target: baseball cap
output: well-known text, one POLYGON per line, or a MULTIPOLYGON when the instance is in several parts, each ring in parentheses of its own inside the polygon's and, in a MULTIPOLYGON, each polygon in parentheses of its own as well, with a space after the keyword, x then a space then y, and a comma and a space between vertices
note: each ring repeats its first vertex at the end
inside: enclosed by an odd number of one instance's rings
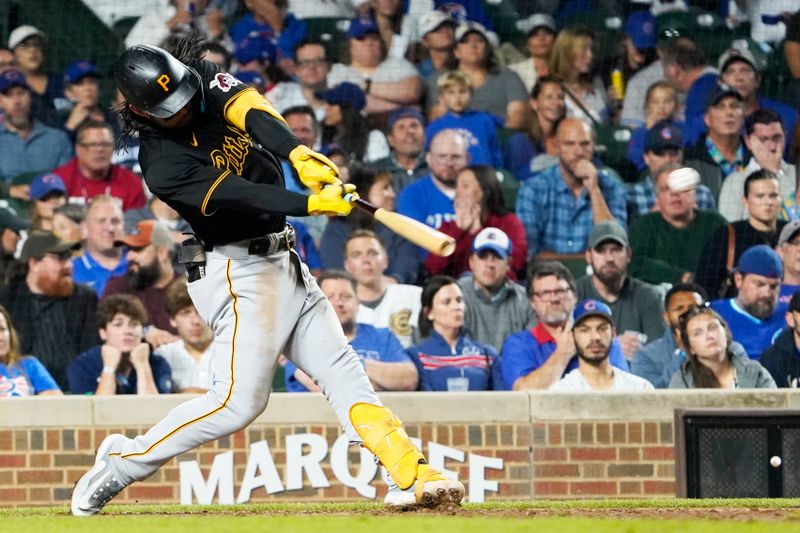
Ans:
POLYGON ((517 22, 516 27, 528 36, 532 35, 537 30, 540 28, 545 28, 549 30, 553 33, 556 33, 556 25, 552 16, 540 13, 536 13, 531 15, 528 17, 517 22))
POLYGON ((64 81, 65 85, 73 84, 78 82, 82 79, 86 77, 101 78, 95 66, 91 63, 85 60, 78 60, 80 61, 75 61, 69 64, 64 73, 64 81))
POLYGON ((377 25, 372 17, 367 15, 351 20, 347 33, 348 38, 354 38, 359 39, 368 34, 380 34, 377 25))
POLYGON ((114 246, 120 246, 124 245, 130 248, 143 248, 151 244, 173 246, 173 241, 168 229, 164 225, 153 219, 139 221, 136 225, 136 232, 131 234, 125 235, 114 241, 114 246))
POLYGON ((34 178, 30 184, 29 195, 31 199, 40 200, 44 198, 52 192, 61 192, 62 194, 66 194, 66 187, 61 177, 53 173, 45 173, 34 178))
POLYGON ((491 250, 498 254, 502 259, 506 259, 511 254, 512 244, 506 233, 497 228, 491 227, 487 227, 480 231, 473 240, 473 253, 478 254, 486 250, 491 250))
POLYGON ((252 86, 260 90, 264 90, 266 83, 264 79, 258 72, 254 71, 240 71, 235 74, 237 79, 247 85, 252 86))
POLYGON ((33 26, 29 25, 21 25, 13 30, 9 35, 8 46, 9 49, 13 49, 28 38, 35 36, 40 37, 43 41, 47 41, 47 37, 45 33, 33 26))
POLYGON ((424 14, 419 21, 418 30, 420 37, 423 37, 429 33, 436 30, 444 24, 448 24, 455 26, 456 22, 450 14, 438 10, 434 10, 424 14))
POLYGON ((343 82, 335 86, 326 90, 315 93, 316 97, 330 104, 350 107, 360 111, 366 104, 366 98, 362 89, 358 86, 349 82, 343 82))
POLYGON ((778 242, 778 246, 783 246, 795 236, 800 230, 800 220, 794 220, 787 223, 783 228, 780 233, 778 242))
POLYGON ((624 33, 630 37, 635 48, 639 50, 650 49, 656 47, 657 26, 656 17, 649 11, 637 11, 630 14, 625 23, 624 28, 624 33))
POLYGON ((668 121, 660 121, 655 124, 647 131, 645 136, 644 151, 656 151, 670 148, 679 149, 683 149, 683 137, 679 127, 668 121))
POLYGON ((5 208, 0 208, 0 230, 9 229, 17 233, 23 230, 27 230, 31 226, 31 222, 28 220, 18 216, 10 210, 5 208))
POLYGON ((387 122, 387 131, 391 131, 397 121, 404 118, 412 118, 417 119, 424 127, 425 123, 423 115, 418 110, 408 107, 402 108, 393 111, 389 116, 387 122))
POLYGON ((725 51, 720 57, 718 62, 718 66, 720 73, 723 73, 733 62, 740 61, 744 62, 750 65, 755 72, 758 72, 755 58, 748 48, 738 48, 734 47, 725 51))
POLYGON ((0 73, 0 93, 7 93, 12 87, 21 87, 30 91, 26 78, 22 72, 17 69, 11 68, 0 73))
POLYGON ((30 258, 41 259, 48 253, 61 254, 68 251, 77 250, 81 246, 80 242, 74 242, 64 241, 58 238, 53 232, 37 230, 30 233, 21 251, 20 261, 25 264, 30 258))
POLYGON ((741 101, 743 100, 742 96, 731 86, 720 82, 715 89, 708 94, 706 101, 706 109, 707 109, 716 105, 723 99, 727 97, 734 97, 741 101))
POLYGON ((248 36, 239 41, 234 52, 234 56, 237 62, 244 64, 253 61, 253 60, 275 62, 277 55, 277 49, 270 39, 263 35, 257 32, 251 32, 248 36))
POLYGON ((739 259, 734 271, 744 274, 753 274, 775 279, 781 279, 783 275, 783 267, 781 259, 775 251, 767 245, 757 245, 751 247, 745 251, 739 259))
POLYGON ((593 248, 606 241, 610 240, 616 242, 625 247, 629 246, 628 236, 624 228, 615 220, 599 222, 593 226, 588 241, 589 248, 593 248))
POLYGON ((596 316, 604 318, 613 324, 613 318, 610 308, 605 304, 597 300, 591 299, 587 299, 577 303, 572 315, 573 321, 573 328, 579 324, 584 319, 594 316, 596 316))
POLYGON ((480 23, 472 21, 467 21, 457 26, 455 33, 455 40, 459 42, 469 33, 479 33, 488 43, 489 39, 486 28, 480 23))

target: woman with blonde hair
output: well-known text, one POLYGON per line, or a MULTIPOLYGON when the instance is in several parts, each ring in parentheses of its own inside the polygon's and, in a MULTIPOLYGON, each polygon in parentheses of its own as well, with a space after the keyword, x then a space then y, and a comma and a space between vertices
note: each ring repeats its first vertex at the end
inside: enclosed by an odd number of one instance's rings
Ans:
POLYGON ((686 311, 679 319, 681 341, 687 355, 686 359, 671 379, 670 388, 675 389, 710 388, 734 389, 755 388, 776 388, 776 384, 766 369, 757 361, 749 359, 746 355, 738 354, 731 349, 732 335, 729 327, 721 315, 709 307, 699 306, 686 311))
POLYGON ((606 89, 600 77, 593 73, 594 61, 594 35, 588 28, 570 27, 562 30, 556 38, 550 58, 550 73, 563 79, 566 99, 567 116, 580 118, 590 123, 604 123, 609 122, 612 110, 606 89))
POLYGON ((36 395, 61 395, 62 393, 52 376, 41 362, 35 356, 21 356, 18 335, 12 324, 10 315, 4 307, 0 305, 0 398, 7 397, 20 397, 36 395))

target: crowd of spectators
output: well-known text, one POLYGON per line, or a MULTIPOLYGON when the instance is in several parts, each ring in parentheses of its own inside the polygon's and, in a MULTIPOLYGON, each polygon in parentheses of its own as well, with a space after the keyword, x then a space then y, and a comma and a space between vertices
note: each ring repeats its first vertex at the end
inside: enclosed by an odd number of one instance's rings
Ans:
MULTIPOLYGON (((647 390, 662 388, 761 388, 800 387, 800 188, 795 164, 799 155, 800 11, 739 10, 738 3, 718 2, 725 30, 750 25, 751 37, 726 40, 714 56, 692 28, 664 24, 662 3, 606 1, 621 30, 607 33, 570 19, 570 2, 550 2, 533 13, 518 0, 515 40, 489 16, 480 2, 401 0, 215 0, 207 2, 176 0, 137 19, 125 41, 164 46, 186 31, 202 35, 207 59, 263 94, 301 142, 331 158, 364 199, 440 230, 456 240, 455 252, 447 258, 429 254, 359 211, 346 218, 293 218, 299 253, 320 285, 376 390, 647 390), (765 65, 785 53, 786 84, 767 95, 765 65), (317 31, 316 16, 342 19, 324 32, 317 31)), ((30 24, 14 27, 0 53, 0 397, 40 394, 158 394, 208 391, 214 376, 214 335, 192 304, 176 250, 191 229, 175 210, 149 193, 136 159, 138 139, 123 135, 115 108, 103 99, 113 81, 84 57, 73 57, 63 72, 47 72, 50 36, 30 24)), ((286 391, 320 391, 296 361, 281 358, 286 391)), ((283 163, 287 189, 308 194, 291 165, 283 163)))

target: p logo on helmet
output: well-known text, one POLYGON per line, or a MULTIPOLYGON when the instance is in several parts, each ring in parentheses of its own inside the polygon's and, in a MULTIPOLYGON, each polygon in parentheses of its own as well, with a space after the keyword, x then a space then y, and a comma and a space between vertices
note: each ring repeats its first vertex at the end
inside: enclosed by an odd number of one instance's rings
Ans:
POLYGON ((168 82, 169 83, 170 82, 170 78, 167 74, 163 74, 158 78, 157 82, 163 89, 165 92, 169 92, 168 82))

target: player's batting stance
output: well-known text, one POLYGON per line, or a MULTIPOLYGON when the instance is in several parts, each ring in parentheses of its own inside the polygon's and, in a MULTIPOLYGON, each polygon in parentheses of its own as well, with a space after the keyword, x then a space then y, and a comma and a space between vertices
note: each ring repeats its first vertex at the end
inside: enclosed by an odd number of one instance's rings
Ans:
POLYGON ((395 416, 380 403, 355 353, 349 346, 332 308, 294 250, 294 232, 284 219, 288 215, 348 215, 352 205, 341 197, 355 188, 340 183, 336 165, 298 142, 282 118, 259 93, 201 58, 198 44, 191 36, 178 44, 172 53, 150 46, 132 46, 119 59, 115 77, 126 102, 121 110, 127 132, 139 132, 141 145, 139 159, 149 189, 189 221, 197 237, 195 244, 185 243, 179 252, 187 266, 190 294, 198 310, 215 332, 212 391, 177 407, 145 434, 134 439, 112 434, 99 445, 95 466, 77 482, 70 506, 74 516, 94 515, 127 485, 147 478, 174 456, 246 427, 266 408, 278 356, 282 353, 316 380, 349 436, 375 454, 394 480, 385 501, 388 505, 430 505, 462 501, 464 485, 449 480, 426 464, 423 455, 411 442, 395 416), (285 190, 279 157, 288 158, 311 193, 308 197, 285 190))

